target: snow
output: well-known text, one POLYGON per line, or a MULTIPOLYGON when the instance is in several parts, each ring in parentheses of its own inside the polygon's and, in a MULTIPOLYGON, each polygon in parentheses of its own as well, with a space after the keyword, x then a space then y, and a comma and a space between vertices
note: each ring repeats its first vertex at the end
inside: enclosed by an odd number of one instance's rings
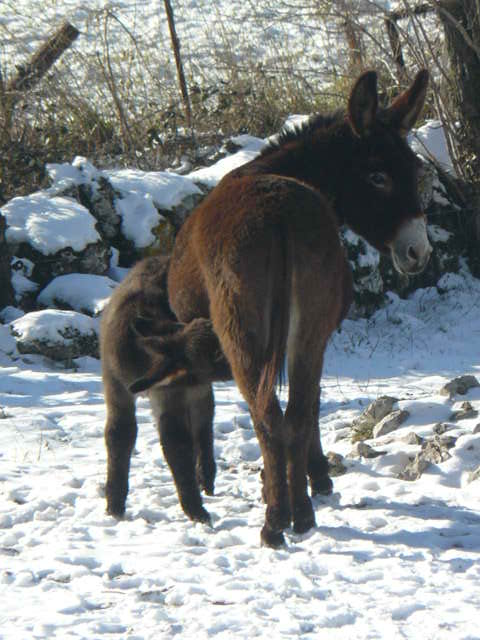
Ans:
POLYGON ((250 136, 239 136, 232 138, 233 142, 242 146, 242 149, 233 154, 229 155, 210 166, 199 169, 190 173, 188 177, 195 182, 200 183, 210 188, 214 188, 224 175, 236 168, 255 158, 266 145, 266 141, 250 136))
POLYGON ((6 239, 10 244, 26 242, 38 251, 44 255, 53 254, 67 247, 71 247, 75 251, 81 251, 88 245, 99 241, 100 237, 95 228, 95 220, 86 208, 72 199, 64 197, 51 197, 47 191, 41 191, 28 196, 14 198, 1 208, 1 212, 5 216, 7 223, 6 239))
POLYGON ((426 157, 433 157, 443 169, 451 173, 455 174, 452 162, 450 157, 443 127, 441 122, 437 120, 428 120, 426 123, 414 131, 409 137, 409 141, 414 151, 426 157))
POLYGON ((194 195, 202 195, 200 189, 193 184, 191 180, 183 176, 168 172, 146 172, 134 169, 119 169, 119 170, 104 171, 115 189, 122 193, 134 193, 140 196, 150 196, 154 204, 160 209, 171 209, 179 205, 187 196, 194 195))
POLYGON ((98 321, 83 314, 75 311, 47 309, 45 310, 28 313, 10 323, 12 334, 23 340, 30 342, 35 341, 43 341, 52 344, 58 343, 63 344, 68 341, 69 337, 76 334, 83 334, 85 335, 98 333, 98 321))
MULTIPOLYGON (((406 301, 390 293, 390 304, 368 319, 346 320, 328 347, 324 369, 320 423, 324 449, 347 456, 352 448, 349 425, 375 397, 390 395, 398 398, 398 408, 411 414, 398 430, 369 443, 386 454, 374 459, 345 458, 347 473, 334 479, 334 495, 313 500, 318 525, 305 536, 287 532, 287 545, 278 551, 259 547, 259 533, 264 515, 260 481, 261 455, 245 402, 233 383, 216 383, 215 452, 218 468, 215 496, 203 498, 214 526, 193 525, 181 511, 146 400, 138 399, 139 436, 132 460, 126 518, 120 522, 105 514, 104 489, 106 458, 103 436, 105 413, 99 361, 90 357, 77 358, 72 369, 55 368, 41 356, 18 354, 12 330, 24 338, 65 342, 65 335, 98 333, 98 320, 78 311, 99 312, 114 282, 57 278, 41 293, 47 305, 60 297, 76 311, 49 310, 25 314, 11 306, 1 311, 0 344, 0 631, 1 640, 129 638, 133 640, 291 638, 346 640, 408 639, 415 640, 479 640, 477 617, 480 605, 480 484, 469 475, 480 466, 480 419, 451 420, 450 416, 465 399, 480 411, 480 389, 450 400, 438 392, 452 377, 470 373, 480 378, 480 282, 465 272, 444 275, 436 288, 418 290, 406 301), (432 466, 417 480, 409 483, 396 477, 420 448, 404 440, 411 432, 430 438, 437 423, 447 424, 447 434, 458 438, 449 460, 432 466)), ((76 251, 98 240, 93 217, 79 204, 55 194, 59 189, 80 184, 96 185, 102 173, 80 157, 70 164, 48 166, 55 185, 48 191, 13 200, 2 208, 13 242, 28 241, 46 255, 70 245, 76 251)), ((177 206, 179 198, 198 193, 197 183, 214 186, 226 172, 257 155, 266 141, 241 137, 236 141, 243 149, 212 166, 184 176, 116 169, 107 176, 121 196, 116 202, 125 234, 138 246, 146 246, 160 218, 157 208, 177 206)), ((0 20, 23 38, 26 49, 35 50, 41 29, 68 15, 72 20, 86 20, 89 8, 101 10, 105 3, 99 0, 88 4, 71 1, 46 3, 40 20, 24 29, 23 14, 35 9, 20 1, 18 13, 7 2, 0 4, 0 20)), ((121 30, 137 22, 145 26, 139 48, 160 51, 162 43, 157 5, 124 1, 121 30)), ((204 0, 189 0, 177 14, 187 61, 192 54, 188 46, 220 15, 204 0), (185 17, 203 9, 203 21, 187 22, 185 17)), ((269 57, 268 33, 260 40, 248 19, 249 3, 230 4, 222 16, 244 22, 254 50, 269 57)), ((444 163, 447 151, 437 126, 432 122, 417 136, 444 163)), ((321 51, 322 30, 311 31, 299 20, 299 30, 311 53, 321 51)), ((126 273, 113 262, 109 275, 118 282, 126 273)), ((369 262, 379 259, 369 248, 363 259, 369 262)), ((15 276, 28 278, 28 265, 15 276)), ((287 395, 285 388, 280 396, 284 408, 287 395)), ((99 44, 86 36, 94 50, 99 44)))
MULTIPOLYGON (((286 547, 276 551, 259 546, 259 532, 265 510, 260 497, 260 453, 246 405, 233 383, 216 384, 215 450, 218 469, 215 497, 205 497, 205 504, 212 515, 213 528, 189 522, 179 507, 171 476, 164 460, 146 399, 138 400, 139 437, 132 463, 126 520, 118 522, 104 513, 105 454, 102 431, 105 415, 98 360, 83 357, 76 362, 76 371, 51 370, 39 356, 9 356, 0 348, 0 404, 3 409, 0 436, 0 474, 3 489, 0 499, 0 624, 3 638, 209 638, 321 638, 361 640, 401 638, 441 640, 478 638, 480 515, 479 481, 468 482, 470 472, 480 465, 480 435, 475 418, 451 424, 449 414, 466 398, 480 410, 480 389, 473 389, 464 397, 448 398, 438 393, 443 384, 458 374, 480 375, 478 356, 480 283, 465 272, 458 276, 455 287, 419 290, 407 301, 391 295, 391 304, 368 320, 347 320, 328 348, 322 387, 321 427, 325 449, 346 455, 352 448, 351 442, 338 436, 372 399, 385 394, 399 398, 398 407, 411 413, 398 431, 371 442, 374 447, 387 453, 375 459, 345 459, 349 472, 334 479, 334 495, 314 500, 318 527, 301 537, 288 531, 286 547), (394 477, 420 447, 403 442, 408 432, 430 437, 438 421, 450 426, 447 433, 458 437, 450 459, 427 470, 418 481, 407 482, 394 477)), ((55 333, 55 316, 74 313, 54 311, 45 317, 41 332, 55 333)), ((11 324, 18 329, 31 330, 31 313, 11 324)), ((8 328, 0 326, 0 347, 8 328)))
POLYGON ((66 274, 53 279, 40 293, 37 299, 40 304, 46 307, 62 306, 67 305, 72 309, 91 315, 99 315, 103 309, 117 284, 115 281, 105 276, 94 275, 90 274, 66 274))

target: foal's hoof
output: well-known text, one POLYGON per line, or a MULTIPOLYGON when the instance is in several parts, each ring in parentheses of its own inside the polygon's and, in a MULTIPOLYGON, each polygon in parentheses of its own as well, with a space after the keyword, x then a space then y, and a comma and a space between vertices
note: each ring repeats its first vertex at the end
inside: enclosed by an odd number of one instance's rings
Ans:
POLYGON ((107 504, 106 513, 111 516, 119 520, 123 519, 125 515, 125 506, 124 504, 120 504, 110 503, 111 504, 107 504))
POLYGON ((202 507, 200 507, 194 511, 189 512, 185 514, 193 521, 211 525, 211 517, 207 510, 202 507))
POLYGON ((311 492, 312 496, 319 495, 331 495, 333 491, 333 483, 331 479, 328 475, 315 479, 315 480, 311 479, 311 492))
POLYGON ((272 531, 266 524, 261 531, 261 545, 272 548, 279 548, 285 545, 285 539, 283 533, 280 531, 272 531))

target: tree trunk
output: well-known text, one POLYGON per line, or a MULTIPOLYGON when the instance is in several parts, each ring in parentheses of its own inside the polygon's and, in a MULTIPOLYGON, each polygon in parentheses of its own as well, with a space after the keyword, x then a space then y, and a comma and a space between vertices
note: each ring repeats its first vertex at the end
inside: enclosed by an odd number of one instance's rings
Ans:
POLYGON ((176 31, 173 10, 170 0, 164 0, 165 9, 167 16, 168 23, 176 65, 178 78, 183 102, 184 106, 187 126, 190 130, 193 138, 193 128, 191 106, 189 95, 180 52, 180 43, 176 31))
POLYGON ((465 230, 471 267, 476 277, 480 276, 480 254, 479 250, 480 240, 480 4, 478 0, 436 0, 437 10, 444 28, 446 43, 452 71, 452 99, 460 120, 459 141, 459 154, 464 175, 471 185, 471 193, 465 219, 465 230))
POLYGON ((480 185, 480 24, 479 5, 477 0, 443 0, 437 3, 438 12, 444 28, 447 48, 453 75, 453 83, 454 89, 452 97, 456 109, 460 117, 461 127, 461 145, 464 150, 464 160, 468 169, 468 173, 465 177, 480 185))

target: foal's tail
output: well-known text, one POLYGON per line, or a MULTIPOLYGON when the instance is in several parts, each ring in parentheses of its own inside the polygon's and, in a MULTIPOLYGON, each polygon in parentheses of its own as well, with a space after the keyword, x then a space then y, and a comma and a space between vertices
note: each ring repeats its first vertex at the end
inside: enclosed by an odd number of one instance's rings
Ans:
POLYGON ((266 309, 267 319, 267 338, 261 375, 257 391, 256 402, 257 411, 264 414, 267 410, 276 385, 282 386, 284 382, 284 369, 289 328, 292 281, 292 262, 293 254, 291 238, 286 225, 279 223, 272 235, 267 272, 267 285, 268 289, 266 309))

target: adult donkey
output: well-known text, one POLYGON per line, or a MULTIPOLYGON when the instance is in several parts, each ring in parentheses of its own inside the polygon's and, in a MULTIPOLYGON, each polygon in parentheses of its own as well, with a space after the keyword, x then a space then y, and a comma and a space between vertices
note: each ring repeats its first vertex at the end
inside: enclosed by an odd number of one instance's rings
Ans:
POLYGON ((396 270, 406 274, 418 273, 426 266, 431 250, 417 191, 417 159, 404 138, 423 108, 429 73, 420 70, 411 87, 385 109, 378 108, 376 72, 366 72, 354 84, 346 112, 317 117, 302 129, 284 133, 257 158, 228 174, 190 216, 177 235, 168 276, 168 293, 171 307, 180 321, 189 322, 195 318, 210 318, 238 387, 248 403, 264 461, 264 495, 267 506, 261 537, 263 543, 275 547, 283 543, 283 532, 292 522, 295 532, 305 532, 315 524, 314 512, 307 491, 307 473, 315 491, 331 491, 331 484, 318 433, 319 389, 324 353, 328 339, 344 316, 352 300, 351 272, 339 238, 339 225, 346 223, 381 252, 390 251, 396 270), (287 409, 283 415, 274 390, 287 356, 289 391, 287 409))

